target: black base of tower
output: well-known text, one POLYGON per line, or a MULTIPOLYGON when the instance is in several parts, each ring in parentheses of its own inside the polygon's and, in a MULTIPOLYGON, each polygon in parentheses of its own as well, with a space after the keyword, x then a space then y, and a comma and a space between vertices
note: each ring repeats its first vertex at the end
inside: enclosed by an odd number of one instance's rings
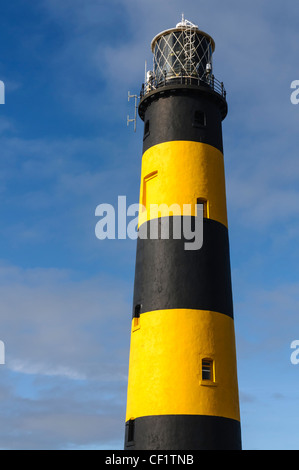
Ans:
POLYGON ((129 430, 129 422, 126 426, 125 445, 125 450, 241 450, 241 435, 240 422, 235 420, 221 417, 196 415, 165 415, 161 416, 149 416, 138 418, 134 420, 134 430, 129 430))

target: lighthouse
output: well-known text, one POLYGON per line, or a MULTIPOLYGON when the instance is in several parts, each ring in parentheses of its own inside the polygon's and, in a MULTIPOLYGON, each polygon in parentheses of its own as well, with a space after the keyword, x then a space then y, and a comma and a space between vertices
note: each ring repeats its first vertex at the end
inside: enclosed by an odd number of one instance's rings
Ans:
POLYGON ((128 382, 124 448, 128 450, 200 450, 241 449, 241 434, 234 319, 231 278, 222 131, 222 122, 227 114, 226 92, 223 84, 213 74, 213 55, 215 43, 212 37, 183 17, 176 27, 161 32, 152 40, 153 68, 146 73, 146 79, 141 90, 138 112, 144 124, 140 193, 139 234, 137 245, 128 382), (182 227, 186 221, 196 228, 196 219, 201 216, 203 223, 203 242, 200 247, 186 249, 186 237, 182 227), (170 236, 163 236, 161 228, 167 218, 170 236), (177 222, 181 222, 181 236, 174 236, 177 222), (150 209, 154 206, 160 208, 156 213, 150 209))

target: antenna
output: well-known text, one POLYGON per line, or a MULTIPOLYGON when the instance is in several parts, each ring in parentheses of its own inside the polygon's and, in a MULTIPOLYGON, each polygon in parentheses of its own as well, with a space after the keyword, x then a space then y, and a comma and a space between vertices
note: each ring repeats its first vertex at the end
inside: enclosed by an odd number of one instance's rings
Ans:
POLYGON ((193 28, 197 28, 198 30, 198 26, 194 24, 190 21, 186 19, 185 18, 184 13, 182 13, 182 18, 181 22, 179 22, 176 26, 177 28, 188 27, 193 28))
POLYGON ((128 103, 132 97, 133 98, 135 99, 135 103, 134 118, 132 119, 131 120, 128 114, 127 117, 127 126, 129 126, 130 122, 134 122, 134 132, 136 132, 137 118, 137 110, 138 106, 137 104, 138 96, 136 95, 132 95, 131 96, 130 91, 128 91, 128 103))

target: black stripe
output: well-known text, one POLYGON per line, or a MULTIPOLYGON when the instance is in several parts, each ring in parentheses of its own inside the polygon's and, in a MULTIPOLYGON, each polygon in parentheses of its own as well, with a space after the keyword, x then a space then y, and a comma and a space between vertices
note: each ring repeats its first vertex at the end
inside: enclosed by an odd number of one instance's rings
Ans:
POLYGON ((222 128, 222 118, 220 109, 218 104, 210 98, 210 95, 204 92, 200 93, 188 88, 171 90, 162 96, 161 91, 157 92, 148 103, 144 111, 145 132, 143 146, 143 152, 155 145, 165 142, 181 140, 200 142, 212 145, 223 153, 222 128), (196 112, 200 112, 204 113, 205 119, 205 125, 201 125, 197 117, 196 112))
POLYGON ((190 415, 162 415, 160 416, 149 416, 137 418, 131 423, 130 436, 129 435, 129 421, 126 425, 125 442, 125 450, 232 450, 241 450, 241 435, 240 422, 232 419, 214 416, 190 415), (128 437, 133 440, 129 441, 128 437))
MULTIPOLYGON (((169 217, 170 227, 170 239, 144 239, 138 238, 136 259, 133 313, 137 304, 141 306, 137 310, 142 313, 154 310, 175 309, 182 308, 214 311, 225 314, 233 318, 233 310, 228 231, 224 225, 211 219, 204 219, 203 226, 203 245, 201 249, 193 251, 184 250, 186 241, 183 234, 183 219, 191 217, 175 217, 181 219, 181 239, 172 239, 174 217, 169 217)), ((149 235, 150 225, 157 222, 157 218, 144 223, 140 228, 140 235, 144 236, 145 230, 149 235)), ((158 222, 161 226, 161 217, 158 222)), ((191 218, 194 223, 194 217, 191 218)))

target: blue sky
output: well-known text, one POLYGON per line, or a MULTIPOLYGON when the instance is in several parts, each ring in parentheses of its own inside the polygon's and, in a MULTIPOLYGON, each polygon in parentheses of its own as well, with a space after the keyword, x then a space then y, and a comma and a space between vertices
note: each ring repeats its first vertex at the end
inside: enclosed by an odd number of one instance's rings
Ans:
POLYGON ((36 2, 16 0, 1 4, 0 51, 0 78, 6 85, 6 104, 0 106, 0 221, 0 338, 6 345, 6 366, 0 366, 0 447, 6 449, 122 449, 123 441, 130 334, 130 321, 135 261, 135 242, 131 240, 98 240, 95 236, 95 208, 102 203, 117 204, 118 195, 126 195, 128 204, 138 202, 143 126, 138 122, 136 134, 126 126, 127 113, 133 115, 133 102, 127 103, 127 92, 139 93, 144 74, 144 61, 151 63, 150 41, 159 32, 175 25, 183 14, 215 39, 214 69, 216 77, 225 83, 230 112, 223 124, 225 161, 243 442, 244 449, 298 449, 299 367, 291 363, 291 342, 299 338, 299 283, 298 272, 299 250, 299 175, 298 142, 299 105, 290 104, 291 82, 299 78, 298 61, 299 43, 298 20, 299 6, 289 1, 241 1, 139 0, 40 0, 36 2))

